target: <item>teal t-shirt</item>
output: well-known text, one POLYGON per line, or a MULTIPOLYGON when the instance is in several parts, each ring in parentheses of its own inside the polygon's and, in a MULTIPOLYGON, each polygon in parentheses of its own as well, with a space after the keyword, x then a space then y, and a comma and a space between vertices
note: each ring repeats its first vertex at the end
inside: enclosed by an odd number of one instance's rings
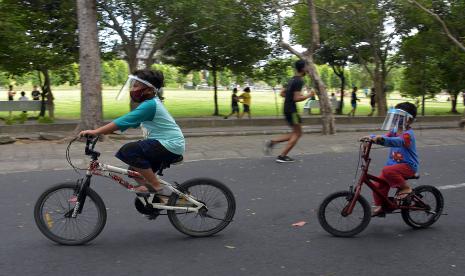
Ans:
POLYGON ((136 109, 118 118, 113 121, 117 126, 119 130, 123 132, 129 128, 136 128, 140 126, 143 133, 144 139, 157 139, 166 149, 175 154, 182 155, 185 150, 185 140, 181 130, 173 118, 162 104, 158 97, 142 102, 136 109))

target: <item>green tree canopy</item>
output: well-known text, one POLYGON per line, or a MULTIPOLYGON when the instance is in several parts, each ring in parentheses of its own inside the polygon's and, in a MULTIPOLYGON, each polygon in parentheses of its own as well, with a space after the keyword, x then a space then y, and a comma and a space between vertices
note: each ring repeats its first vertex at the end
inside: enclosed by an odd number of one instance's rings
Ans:
POLYGON ((71 1, 39 0, 22 0, 18 1, 4 0, 0 2, 0 42, 0 67, 12 74, 20 75, 35 70, 42 74, 42 88, 47 95, 51 117, 53 117, 53 96, 51 92, 49 70, 59 70, 77 61, 78 51, 76 13, 75 3, 71 1))
POLYGON ((259 11, 258 1, 241 1, 241 2, 223 0, 219 1, 202 1, 195 10, 199 19, 198 24, 199 28, 214 26, 207 31, 185 34, 183 38, 175 41, 166 50, 166 62, 179 66, 185 71, 198 70, 207 70, 211 72, 215 89, 214 98, 214 114, 218 116, 217 91, 217 73, 228 69, 234 73, 243 72, 252 72, 252 65, 258 61, 265 58, 270 52, 266 39, 266 33, 265 24, 259 11))

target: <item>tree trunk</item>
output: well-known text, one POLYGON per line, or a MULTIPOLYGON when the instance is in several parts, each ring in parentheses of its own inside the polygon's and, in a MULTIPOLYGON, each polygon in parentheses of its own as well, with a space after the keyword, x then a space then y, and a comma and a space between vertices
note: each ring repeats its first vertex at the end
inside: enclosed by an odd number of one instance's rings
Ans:
POLYGON ((219 114, 218 105, 217 88, 217 72, 216 68, 213 68, 212 72, 213 76, 214 94, 214 111, 213 116, 218 116, 219 114))
POLYGON ((49 117, 53 119, 54 117, 54 98, 51 90, 50 83, 50 78, 48 69, 43 69, 42 72, 44 76, 44 81, 43 92, 45 96, 47 99, 47 103, 46 103, 48 110, 49 117))
POLYGON ((425 95, 422 95, 422 110, 421 113, 422 111, 422 116, 425 116, 425 95))
POLYGON ((75 131, 86 129, 94 129, 102 125, 103 121, 102 110, 101 79, 100 51, 99 47, 97 25, 97 13, 95 0, 77 0, 77 8, 79 35, 79 59, 80 69, 81 91, 81 121, 75 131))
POLYGON ((346 82, 346 80, 344 74, 342 74, 341 78, 340 76, 341 81, 340 102, 338 107, 337 108, 337 113, 340 115, 344 114, 343 113, 344 101, 344 90, 346 82))
POLYGON ((45 86, 42 82, 41 71, 39 70, 37 70, 39 82, 41 89, 41 94, 40 92, 41 98, 41 108, 39 113, 39 117, 44 117, 45 115, 46 109, 45 92, 45 86))
POLYGON ((384 81, 383 74, 379 69, 378 65, 374 65, 376 66, 374 73, 374 82, 376 97, 376 103, 378 108, 377 112, 379 117, 380 116, 385 116, 387 111, 388 106, 387 105, 386 95, 384 87, 384 81))
POLYGON ((313 82, 315 85, 316 91, 319 97, 320 103, 320 108, 322 119, 322 133, 325 135, 332 134, 336 133, 334 116, 332 110, 332 109, 324 82, 321 79, 319 75, 315 64, 313 58, 314 51, 320 48, 320 31, 316 8, 315 4, 313 0, 307 0, 308 12, 311 18, 311 36, 312 40, 311 45, 309 48, 309 55, 305 55, 308 66, 307 67, 313 82))
POLYGON ((323 126, 322 133, 325 135, 332 134, 336 133, 335 125, 335 121, 330 102, 325 85, 319 76, 318 71, 314 63, 312 56, 307 56, 306 59, 308 72, 315 86, 316 92, 319 98, 320 102, 320 108, 322 119, 322 128, 323 126))
POLYGON ((340 80, 341 85, 340 86, 340 101, 339 106, 336 107, 336 112, 338 115, 342 115, 343 113, 344 93, 344 91, 346 80, 344 72, 344 66, 341 66, 331 65, 333 71, 340 80))
POLYGON ((459 127, 463 129, 461 130, 465 129, 465 109, 464 112, 462 119, 459 121, 459 127))
MULTIPOLYGON (((128 61, 129 73, 132 74, 138 69, 137 54, 137 49, 134 47, 136 46, 127 46, 126 55, 127 55, 126 59, 127 63, 128 61)), ((135 102, 130 98, 130 110, 134 110, 140 104, 135 102)), ((130 97, 130 95, 126 95, 129 97, 130 97)))
POLYGON ((452 92, 451 94, 450 92, 451 106, 451 113, 456 114, 460 113, 457 110, 457 100, 458 92, 452 92))
POLYGON ((127 55, 126 60, 128 64, 129 69, 129 73, 131 74, 138 69, 137 52, 137 50, 133 47, 132 46, 130 50, 127 50, 127 55))
POLYGON ((344 72, 344 67, 341 66, 339 70, 337 70, 335 66, 332 66, 333 72, 337 75, 340 80, 341 85, 340 86, 340 102, 338 106, 336 107, 336 111, 338 115, 342 115, 343 114, 344 98, 344 90, 346 82, 346 80, 344 72))

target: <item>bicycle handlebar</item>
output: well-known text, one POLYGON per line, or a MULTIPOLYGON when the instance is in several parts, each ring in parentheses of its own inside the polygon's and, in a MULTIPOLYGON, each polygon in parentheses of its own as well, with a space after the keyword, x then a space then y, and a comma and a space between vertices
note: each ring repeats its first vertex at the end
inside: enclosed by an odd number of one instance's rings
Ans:
POLYGON ((367 137, 362 137, 364 138, 360 138, 359 141, 363 143, 373 143, 373 140, 372 139, 367 137))
POLYGON ((84 136, 86 139, 85 155, 89 155, 95 158, 101 155, 100 154, 100 153, 94 150, 95 146, 98 141, 100 137, 99 135, 95 136, 88 135, 84 135, 84 136))

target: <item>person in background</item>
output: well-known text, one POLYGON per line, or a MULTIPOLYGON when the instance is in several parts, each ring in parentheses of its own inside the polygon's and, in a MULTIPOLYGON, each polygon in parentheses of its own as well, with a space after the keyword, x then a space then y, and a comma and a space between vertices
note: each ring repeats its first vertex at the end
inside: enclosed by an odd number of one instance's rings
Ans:
POLYGON ((338 105, 337 106, 338 102, 337 99, 335 95, 335 93, 331 93, 330 102, 331 106, 333 109, 333 110, 337 111, 338 105))
POLYGON ((238 101, 239 103, 239 98, 237 95, 237 88, 233 88, 231 99, 231 106, 232 110, 231 113, 224 117, 224 119, 228 119, 228 117, 234 114, 236 114, 238 119, 240 115, 238 101))
POLYGON ((304 101, 310 98, 310 94, 304 95, 302 93, 302 89, 304 85, 304 77, 306 73, 306 62, 303 60, 299 60, 294 63, 295 69, 295 76, 288 82, 287 87, 282 89, 281 96, 285 98, 284 105, 284 116, 286 121, 291 128, 293 132, 270 140, 265 141, 263 150, 266 155, 270 155, 274 146, 283 142, 288 142, 281 153, 276 159, 276 162, 281 163, 290 163, 296 161, 287 155, 297 143, 302 135, 302 121, 298 113, 296 102, 304 101))
POLYGON ((27 94, 23 91, 21 91, 21 97, 17 100, 22 101, 27 101, 30 99, 26 96, 24 95, 27 94))
POLYGON ((248 118, 251 119, 250 105, 251 103, 251 97, 250 93, 251 91, 249 87, 245 87, 243 91, 245 92, 239 96, 239 100, 243 103, 243 111, 239 117, 240 118, 242 118, 245 114, 246 113, 248 114, 248 118))
POLYGON ((13 101, 14 99, 14 95, 15 97, 16 93, 13 89, 13 85, 9 85, 8 96, 8 101, 13 101))
POLYGON ((352 93, 351 96, 351 101, 352 109, 348 114, 348 116, 355 116, 355 114, 357 106, 357 101, 360 101, 360 99, 358 99, 356 93, 358 89, 357 87, 353 87, 352 93))
MULTIPOLYGON (((13 85, 9 85, 8 96, 8 101, 13 101, 14 99, 14 95, 15 97, 16 93, 13 89, 13 85)), ((11 118, 12 111, 9 111, 9 115, 11 118)))
POLYGON ((33 87, 32 93, 31 91, 32 100, 36 100, 34 101, 38 100, 36 101, 40 100, 40 90, 39 92, 38 87, 39 86, 35 85, 33 87))
MULTIPOLYGON (((30 99, 26 96, 24 95, 27 94, 23 91, 21 91, 21 97, 17 100, 22 101, 27 101, 30 99)), ((27 113, 27 111, 23 111, 23 113, 27 113)))

